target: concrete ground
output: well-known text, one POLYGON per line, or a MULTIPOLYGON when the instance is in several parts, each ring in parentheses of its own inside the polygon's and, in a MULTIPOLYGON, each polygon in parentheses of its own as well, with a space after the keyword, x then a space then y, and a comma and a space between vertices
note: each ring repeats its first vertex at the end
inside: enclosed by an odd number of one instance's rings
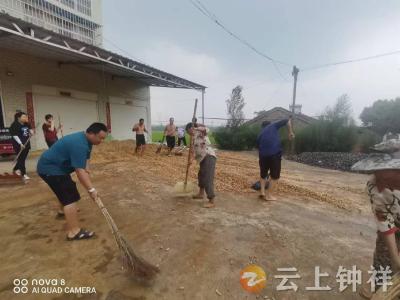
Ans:
MULTIPOLYGON (((27 185, 0 186, 0 226, 2 233, 0 241, 0 299, 191 299, 360 299, 357 293, 351 292, 351 287, 341 293, 335 276, 340 265, 350 269, 354 264, 363 271, 363 282, 367 281, 374 248, 375 229, 368 202, 363 192, 367 176, 311 167, 284 160, 282 183, 284 187, 295 187, 304 192, 286 193, 281 189, 278 202, 265 202, 258 200, 255 192, 235 192, 219 191, 215 209, 203 209, 201 200, 174 197, 173 184, 153 168, 154 157, 137 158, 132 155, 125 159, 96 162, 92 165, 94 182, 105 204, 124 235, 136 252, 152 263, 159 265, 161 271, 152 285, 144 286, 128 277, 121 268, 118 251, 111 234, 99 210, 83 190, 80 205, 80 219, 84 227, 96 231, 96 240, 69 242, 65 240, 64 221, 55 219, 57 202, 47 186, 31 171, 32 179, 27 185), (95 287, 96 294, 34 294, 16 295, 13 291, 15 278, 37 279, 50 279, 65 280, 65 287, 95 287), (251 262, 261 266, 267 274, 267 286, 258 296, 244 291, 239 283, 240 271, 251 262), (279 280, 273 277, 282 273, 277 268, 296 267, 301 278, 292 281, 298 285, 297 292, 277 291, 279 280), (332 291, 306 291, 305 287, 314 285, 314 266, 320 266, 321 272, 327 272, 331 276, 321 278, 321 286, 330 285, 332 291), (305 190, 326 194, 321 201, 306 196, 305 190), (340 200, 341 206, 330 202, 332 197, 340 200)), ((249 154, 235 153, 233 162, 239 157, 256 169, 256 158, 249 154)), ((168 156, 162 155, 157 158, 158 163, 176 165, 168 156)), ((221 153, 219 164, 229 164, 229 155, 221 153)), ((34 169, 35 161, 31 160, 28 169, 34 169)), ((239 172, 241 165, 235 167, 239 172)))

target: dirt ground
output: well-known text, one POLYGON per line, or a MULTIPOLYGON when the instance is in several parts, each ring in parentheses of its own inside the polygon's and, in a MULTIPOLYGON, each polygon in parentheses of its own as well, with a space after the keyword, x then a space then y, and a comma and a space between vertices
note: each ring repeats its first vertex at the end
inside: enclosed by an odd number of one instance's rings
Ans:
MULTIPOLYGON (((186 157, 155 155, 155 146, 151 146, 143 157, 134 156, 132 142, 114 142, 103 145, 94 151, 91 167, 95 185, 123 234, 135 250, 148 260, 160 267, 161 272, 151 285, 144 286, 132 280, 122 270, 116 245, 101 213, 83 190, 79 214, 84 227, 96 231, 96 240, 65 242, 64 221, 55 219, 57 202, 47 186, 31 171, 32 179, 27 185, 0 186, 0 226, 2 232, 0 242, 0 299, 105 299, 109 300, 194 299, 362 299, 350 287, 341 294, 335 277, 340 265, 350 269, 354 264, 363 271, 363 282, 367 281, 374 248, 375 227, 364 191, 367 176, 311 167, 284 160, 278 202, 265 202, 257 199, 257 194, 248 187, 258 178, 257 157, 252 153, 218 152, 216 185, 217 189, 216 209, 201 208, 202 201, 173 197, 173 183, 183 179, 186 157), (29 279, 63 279, 68 287, 94 287, 97 294, 33 294, 17 295, 13 293, 14 279, 29 279), (255 262, 265 270, 267 277, 267 286, 259 296, 244 291, 239 282, 241 270, 251 262, 255 262), (295 267, 302 279, 293 280, 298 286, 297 292, 276 291, 279 280, 273 276, 281 274, 276 268, 295 267), (305 287, 314 285, 314 266, 321 266, 321 272, 327 272, 331 276, 321 278, 321 286, 330 285, 331 292, 306 291, 305 287)), ((197 172, 194 168, 191 175, 193 181, 197 172)))

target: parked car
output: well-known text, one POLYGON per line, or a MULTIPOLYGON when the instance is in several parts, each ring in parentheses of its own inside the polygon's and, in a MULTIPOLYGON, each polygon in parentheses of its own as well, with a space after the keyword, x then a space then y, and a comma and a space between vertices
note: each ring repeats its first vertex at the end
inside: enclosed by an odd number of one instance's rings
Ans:
POLYGON ((14 155, 15 153, 12 144, 12 136, 10 135, 9 128, 3 128, 1 129, 0 130, 0 156, 4 157, 7 156, 14 155))

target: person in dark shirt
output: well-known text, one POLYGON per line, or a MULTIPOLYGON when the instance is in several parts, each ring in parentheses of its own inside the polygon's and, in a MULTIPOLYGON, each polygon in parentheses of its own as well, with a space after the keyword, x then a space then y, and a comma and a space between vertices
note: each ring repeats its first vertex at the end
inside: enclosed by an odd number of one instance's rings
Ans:
POLYGON ((97 200, 97 190, 93 187, 89 173, 88 163, 93 145, 97 145, 104 141, 107 136, 108 130, 105 124, 99 123, 94 123, 87 128, 86 132, 79 132, 65 136, 42 154, 37 165, 37 172, 41 178, 45 181, 57 197, 63 208, 67 224, 67 240, 76 240, 92 238, 95 233, 84 229, 79 226, 76 202, 80 200, 80 195, 77 189, 76 184, 72 179, 70 174, 75 172, 80 182, 86 189, 93 200, 97 200))
POLYGON ((276 188, 276 186, 280 177, 281 169, 281 164, 282 148, 279 133, 279 129, 284 126, 287 125, 289 133, 289 139, 292 140, 295 136, 292 129, 291 118, 271 123, 267 121, 263 122, 262 126, 263 128, 257 139, 257 146, 259 150, 260 184, 261 182, 260 198, 268 201, 277 200, 273 192, 276 188), (265 190, 266 182, 269 174, 269 187, 267 193, 265 190))
POLYGON ((62 125, 61 124, 56 128, 54 123, 54 119, 52 115, 48 113, 45 117, 45 122, 42 126, 42 128, 44 135, 45 141, 49 148, 58 140, 58 135, 57 137, 58 130, 60 130, 62 125))
POLYGON ((10 127, 10 133, 13 137, 12 142, 15 153, 17 153, 18 157, 17 162, 13 169, 14 173, 19 176, 22 176, 24 180, 30 180, 26 172, 26 166, 25 162, 31 147, 30 142, 30 137, 33 133, 32 129, 28 122, 28 117, 26 113, 22 112, 17 112, 14 116, 14 121, 10 127))

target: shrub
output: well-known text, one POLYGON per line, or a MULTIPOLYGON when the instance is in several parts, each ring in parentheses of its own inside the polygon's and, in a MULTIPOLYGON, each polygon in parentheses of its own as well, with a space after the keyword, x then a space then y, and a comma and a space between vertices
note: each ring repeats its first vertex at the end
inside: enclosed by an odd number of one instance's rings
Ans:
POLYGON ((252 126, 245 125, 235 128, 225 127, 221 127, 215 130, 213 134, 215 141, 220 149, 229 150, 235 150, 239 151, 244 150, 250 150, 254 148, 256 144, 257 137, 260 131, 260 126, 252 126))
POLYGON ((306 152, 351 152, 356 144, 357 142, 357 127, 352 125, 348 126, 341 125, 339 122, 324 120, 319 120, 314 123, 296 132, 295 147, 297 153, 306 152))
MULTIPOLYGON (((359 128, 354 125, 346 125, 334 120, 319 120, 314 123, 306 127, 295 130, 296 137, 294 141, 296 153, 309 152, 369 152, 370 147, 379 142, 380 138, 373 131, 363 128, 359 128)), ((237 128, 233 128, 223 127, 216 129, 213 133, 216 143, 220 149, 229 150, 250 150, 255 148, 257 138, 262 129, 257 125, 250 126, 244 125, 237 128)), ((283 152, 290 153, 291 143, 288 139, 288 132, 285 126, 280 131, 283 152)))
POLYGON ((371 147, 376 144, 380 142, 381 142, 382 139, 378 134, 371 130, 366 128, 360 128, 358 131, 358 140, 353 150, 355 152, 360 152, 367 153, 371 152, 371 147))

